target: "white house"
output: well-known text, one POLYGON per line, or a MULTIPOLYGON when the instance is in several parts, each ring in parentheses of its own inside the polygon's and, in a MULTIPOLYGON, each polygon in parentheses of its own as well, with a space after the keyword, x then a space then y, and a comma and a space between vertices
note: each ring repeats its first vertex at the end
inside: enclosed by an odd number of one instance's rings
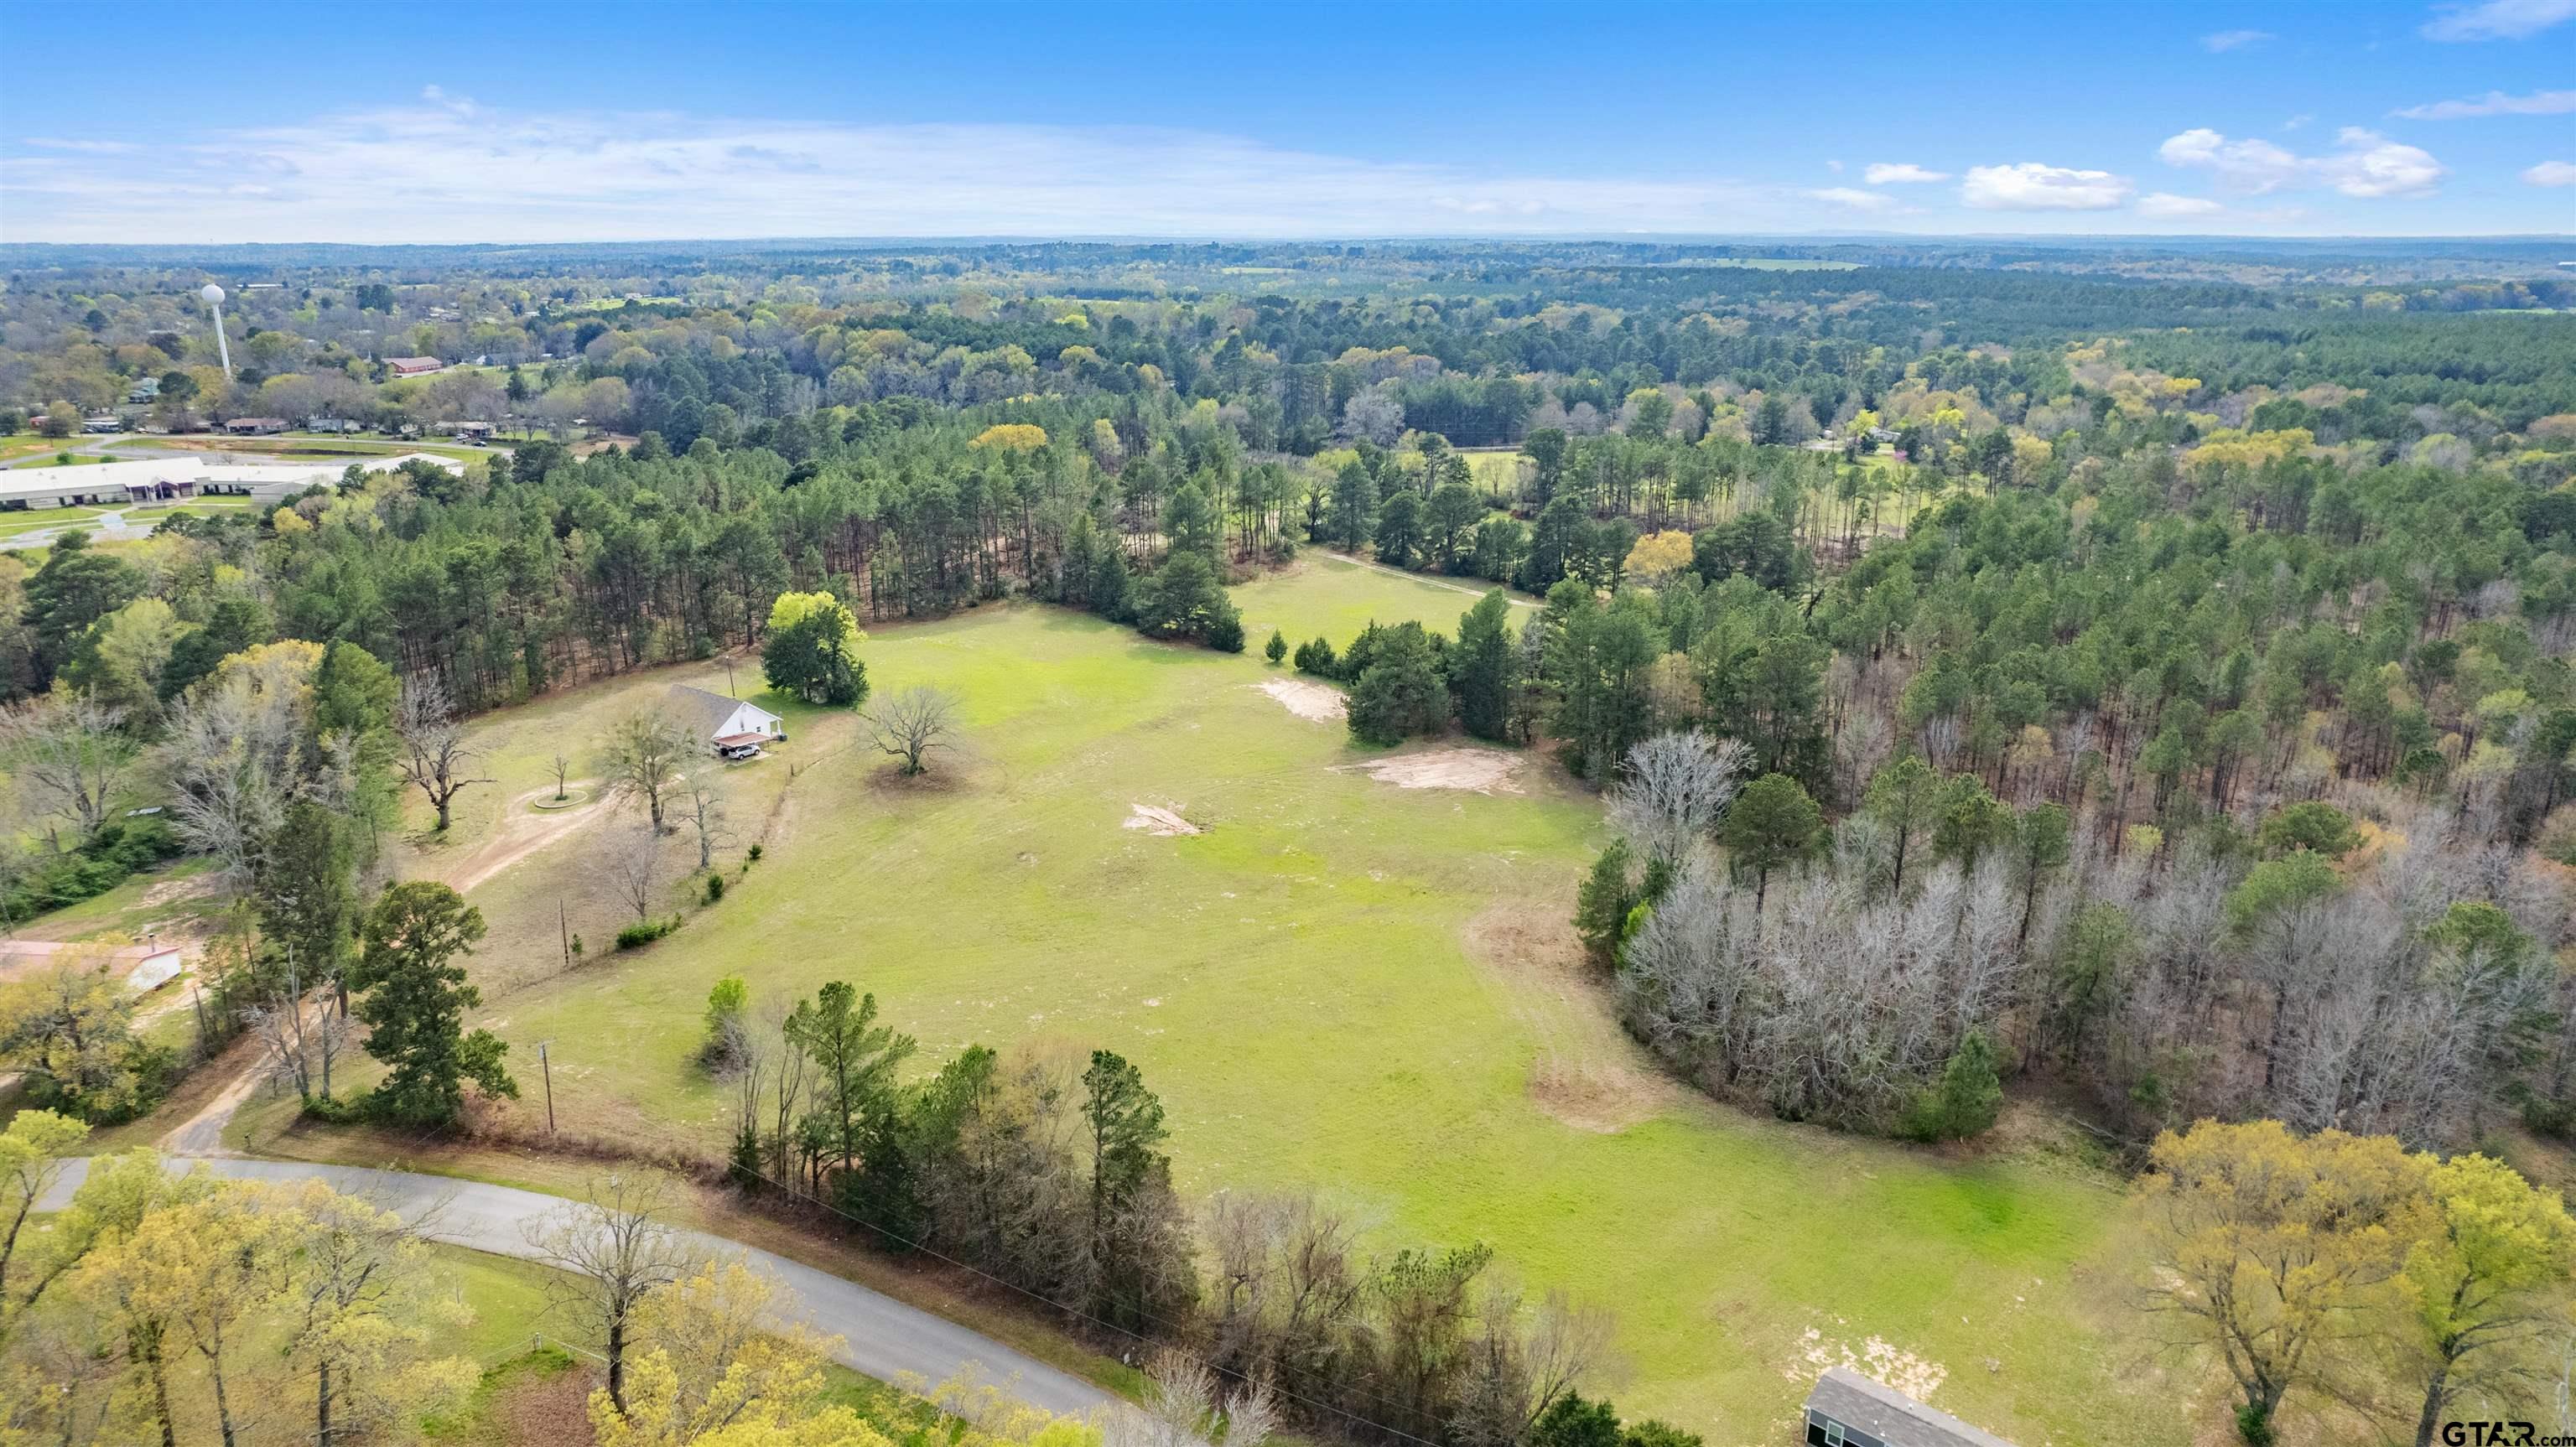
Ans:
POLYGON ((711 750, 728 758, 751 757, 762 743, 785 740, 779 717, 750 703, 686 685, 672 685, 667 698, 669 710, 711 750))

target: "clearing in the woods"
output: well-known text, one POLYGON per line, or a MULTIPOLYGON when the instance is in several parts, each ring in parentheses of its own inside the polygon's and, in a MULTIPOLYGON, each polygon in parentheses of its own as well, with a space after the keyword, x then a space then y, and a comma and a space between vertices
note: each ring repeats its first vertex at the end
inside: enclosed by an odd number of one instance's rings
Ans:
MULTIPOLYGON (((959 698, 965 735, 923 780, 901 780, 851 720, 766 699, 794 736, 768 758, 732 770, 731 889, 672 936, 635 953, 606 949, 627 908, 602 881, 597 843, 631 817, 608 807, 473 885, 493 932, 479 960, 487 1024, 511 1042, 523 1123, 542 1126, 535 1043, 551 1041, 555 1109, 567 1132, 721 1153, 726 1093, 695 1064, 709 986, 742 974, 758 997, 805 995, 829 979, 853 980, 920 1041, 925 1072, 970 1042, 1113 1048, 1135 1060, 1166 1105, 1183 1190, 1316 1185, 1357 1206, 1381 1247, 1485 1241, 1532 1292, 1561 1287, 1615 1309, 1629 1374, 1614 1396, 1627 1416, 1661 1415, 1721 1443, 1779 1439, 1821 1361, 1899 1359, 1936 1404, 2024 1442, 2180 1443, 2185 1390, 2105 1329, 2118 1276, 2098 1262, 2119 1187, 2042 1128, 2003 1131, 1987 1152, 1948 1154, 1777 1123, 1717 1105, 1667 1079, 1618 1030, 1565 922, 1579 877, 1604 839, 1597 800, 1547 759, 1443 741, 1367 751, 1259 686, 1295 677, 1258 657, 1270 629, 1345 642, 1365 621, 1416 618, 1449 632, 1472 599, 1447 587, 1316 558, 1238 591, 1253 649, 1238 657, 1152 642, 1084 615, 1033 605, 982 608, 941 622, 874 629, 864 656, 878 694, 931 683, 959 698), (586 951, 565 969, 562 938, 574 932, 586 951)), ((417 854, 414 873, 453 871, 520 815, 558 746, 579 752, 616 715, 679 681, 724 689, 721 663, 611 681, 477 722, 494 785, 471 794, 450 840, 417 854)), ((249 1109, 231 1139, 280 1149, 281 1104, 249 1109)), ((672 905, 696 845, 671 841, 672 905)), ((761 693, 754 663, 736 665, 739 692, 761 693)))

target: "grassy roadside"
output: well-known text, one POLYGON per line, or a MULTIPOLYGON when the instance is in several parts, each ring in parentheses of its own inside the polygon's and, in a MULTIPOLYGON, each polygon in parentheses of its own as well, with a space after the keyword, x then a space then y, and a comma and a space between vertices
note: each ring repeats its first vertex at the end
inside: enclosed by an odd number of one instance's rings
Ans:
MULTIPOLYGON (((1004 1288, 929 1260, 898 1260, 750 1206, 735 1192, 664 1172, 671 1185, 675 1223, 794 1260, 958 1323, 1045 1363, 1118 1394, 1134 1397, 1143 1385, 1139 1372, 1078 1342, 1046 1318, 1045 1309, 1004 1288)), ((594 1179, 612 1170, 654 1169, 612 1161, 541 1154, 534 1149, 461 1141, 392 1137, 362 1128, 327 1127, 299 1120, 293 1100, 278 1097, 245 1107, 225 1136, 227 1148, 271 1158, 446 1176, 578 1199, 594 1179)))

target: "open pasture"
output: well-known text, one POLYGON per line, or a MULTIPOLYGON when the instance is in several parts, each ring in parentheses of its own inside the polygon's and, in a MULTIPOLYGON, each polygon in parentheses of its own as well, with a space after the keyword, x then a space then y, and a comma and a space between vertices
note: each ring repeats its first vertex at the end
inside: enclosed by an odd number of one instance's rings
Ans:
MULTIPOLYGON (((1380 1247, 1486 1241, 1532 1291, 1561 1287, 1615 1309, 1629 1374, 1613 1395, 1628 1415, 1659 1414, 1726 1444, 1776 1438, 1820 1365, 1859 1359, 2022 1442, 2173 1443, 2187 1435, 2166 1383, 2102 1333, 2093 1305, 2113 1287, 2093 1263, 2118 1200, 2116 1181, 2044 1145, 1947 1155, 1776 1123, 1717 1106, 1662 1077, 1617 1029, 1565 923, 1576 882, 1602 838, 1597 801, 1538 756, 1506 755, 1499 770, 1455 769, 1458 741, 1356 751, 1339 724, 1300 717, 1259 685, 1288 677, 1257 657, 1269 628, 1344 638, 1369 617, 1453 626, 1470 595, 1322 558, 1238 590, 1255 651, 1237 658, 1157 643, 1076 613, 1022 605, 875 631, 864 651, 878 693, 932 683, 962 700, 963 744, 918 782, 897 778, 848 717, 787 710, 793 742, 735 774, 740 832, 763 831, 764 857, 676 935, 637 953, 602 953, 618 909, 596 886, 598 831, 629 826, 607 813, 473 886, 494 930, 481 955, 486 1023, 511 1042, 524 1123, 542 1124, 534 1044, 552 1041, 556 1108, 567 1131, 721 1150, 725 1095, 693 1064, 706 992, 721 975, 745 975, 758 1004, 844 977, 877 994, 887 1019, 919 1037, 924 1071, 971 1043, 1122 1051, 1166 1102, 1184 1192, 1315 1185, 1356 1207, 1380 1247), (560 969, 557 898, 593 947, 578 968, 560 969)), ((542 763, 678 679, 722 687, 720 663, 609 682, 479 723, 496 783, 460 821, 450 851, 486 848, 525 794, 549 783, 542 763)))

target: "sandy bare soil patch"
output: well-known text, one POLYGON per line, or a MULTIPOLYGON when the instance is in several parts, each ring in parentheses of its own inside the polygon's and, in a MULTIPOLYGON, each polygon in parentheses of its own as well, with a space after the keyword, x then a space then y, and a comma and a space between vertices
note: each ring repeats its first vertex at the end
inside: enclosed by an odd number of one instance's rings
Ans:
POLYGON ((148 907, 158 907, 215 893, 211 877, 200 875, 160 881, 146 887, 138 903, 148 907))
POLYGON ((1173 808, 1133 803, 1130 814, 1122 823, 1123 828, 1146 831, 1160 837, 1195 835, 1203 832, 1201 827, 1189 821, 1173 808))
POLYGON ((1323 684, 1300 679, 1275 679, 1261 683, 1258 687, 1298 717, 1316 722, 1335 722, 1343 720, 1347 714, 1346 698, 1339 690, 1323 684))
POLYGON ((1379 781, 1410 789, 1432 788, 1471 791, 1485 794, 1522 792, 1516 783, 1521 760, 1513 754, 1489 749, 1451 748, 1389 757, 1347 767, 1363 770, 1379 781))
POLYGON ((1902 1350, 1876 1335, 1868 1336, 1856 1351, 1849 1342, 1826 1337, 1820 1329, 1811 1327, 1803 1333, 1797 1345, 1798 1359, 1784 1369, 1784 1376, 1794 1380, 1810 1380, 1821 1369, 1839 1365, 1877 1380, 1921 1401, 1928 1401, 1949 1374, 1945 1366, 1902 1350))

